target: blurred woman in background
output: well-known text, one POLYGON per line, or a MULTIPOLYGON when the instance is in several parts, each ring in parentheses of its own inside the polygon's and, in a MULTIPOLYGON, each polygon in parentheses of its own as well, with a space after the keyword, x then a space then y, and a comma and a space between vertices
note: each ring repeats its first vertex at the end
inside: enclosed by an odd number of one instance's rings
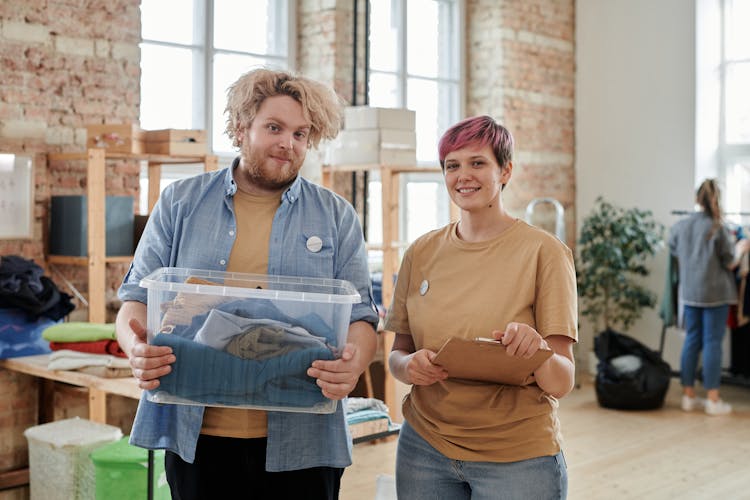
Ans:
POLYGON ((685 412, 703 408, 708 415, 724 415, 731 413, 731 406, 720 398, 719 389, 721 374, 722 342, 726 329, 729 306, 737 302, 737 288, 733 273, 742 255, 749 247, 747 240, 740 240, 735 244, 729 231, 723 223, 720 207, 720 192, 715 179, 706 179, 698 189, 696 199, 699 210, 672 226, 669 241, 670 251, 679 261, 679 296, 684 308, 684 321, 686 337, 681 356, 681 383, 683 387, 681 406, 685 412), (707 399, 696 397, 695 384, 698 361, 702 351, 702 382, 707 394, 707 399))

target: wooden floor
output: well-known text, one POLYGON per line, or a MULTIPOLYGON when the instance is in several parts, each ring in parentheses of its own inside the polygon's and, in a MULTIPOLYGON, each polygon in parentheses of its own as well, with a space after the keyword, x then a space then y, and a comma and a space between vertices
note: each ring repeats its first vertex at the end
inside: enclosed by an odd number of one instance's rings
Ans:
MULTIPOLYGON (((750 499, 750 388, 731 386, 722 387, 722 397, 734 405, 735 413, 724 417, 710 417, 700 412, 686 413, 679 408, 680 394, 679 381, 673 378, 664 408, 652 411, 634 412, 607 410, 598 406, 591 381, 587 380, 560 402, 560 415, 565 443, 564 447, 569 473, 569 500, 664 499, 718 499, 723 500, 750 499)), ((379 474, 394 474, 396 441, 379 444, 361 444, 354 447, 354 464, 344 474, 341 493, 342 500, 375 499, 375 482, 379 474)))

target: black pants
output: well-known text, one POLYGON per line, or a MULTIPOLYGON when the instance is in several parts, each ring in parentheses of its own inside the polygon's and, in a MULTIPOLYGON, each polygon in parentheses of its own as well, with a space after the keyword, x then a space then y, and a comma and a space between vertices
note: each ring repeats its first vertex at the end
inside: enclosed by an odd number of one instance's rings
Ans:
POLYGON ((201 435, 198 442, 194 464, 183 461, 177 454, 167 451, 165 455, 165 469, 172 496, 174 500, 231 499, 288 499, 337 500, 344 468, 319 467, 285 472, 265 472, 266 438, 242 439, 201 435))

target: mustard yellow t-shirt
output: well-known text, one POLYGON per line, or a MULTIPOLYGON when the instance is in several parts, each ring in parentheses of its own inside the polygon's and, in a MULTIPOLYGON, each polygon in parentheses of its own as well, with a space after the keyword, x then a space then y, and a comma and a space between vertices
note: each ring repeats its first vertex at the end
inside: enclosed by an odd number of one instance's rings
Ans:
MULTIPOLYGON (((273 219, 281 201, 281 191, 268 196, 253 195, 237 190, 233 198, 234 202, 235 220, 237 221, 236 238, 231 251, 227 268, 227 272, 237 272, 261 274, 267 274, 270 235, 273 219)), ((266 437, 267 433, 267 413, 262 410, 252 410, 236 408, 214 407, 206 407, 201 432, 209 435, 242 438, 266 437)))
MULTIPOLYGON (((393 303, 387 315, 385 329, 401 334, 411 334, 417 350, 424 348, 437 352, 444 342, 452 336, 468 339, 491 336, 493 330, 504 330, 509 322, 523 322, 533 327, 544 337, 555 334, 577 339, 577 300, 574 264, 571 250, 549 233, 517 220, 497 237, 483 242, 465 242, 456 235, 456 222, 422 236, 405 253, 398 276, 393 303)), ((508 462, 555 454, 560 451, 560 434, 556 399, 545 393, 534 383, 524 386, 511 386, 450 378, 428 386, 413 386, 403 405, 403 414, 411 426, 436 449, 453 460, 508 462)))

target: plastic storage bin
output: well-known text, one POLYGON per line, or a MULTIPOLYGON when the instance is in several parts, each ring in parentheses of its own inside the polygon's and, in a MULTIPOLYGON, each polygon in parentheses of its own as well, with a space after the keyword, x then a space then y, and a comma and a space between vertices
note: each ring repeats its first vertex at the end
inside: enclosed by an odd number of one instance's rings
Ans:
POLYGON ((314 378, 307 376, 306 371, 315 359, 335 359, 346 339, 353 304, 362 300, 352 283, 341 280, 234 273, 178 268, 161 268, 143 279, 139 285, 148 289, 148 343, 171 346, 176 358, 169 374, 161 377, 159 388, 146 394, 152 402, 236 407, 295 412, 328 413, 335 411, 337 402, 324 397, 314 378))
MULTIPOLYGON (((146 449, 133 446, 128 443, 128 435, 119 440, 103 446, 93 451, 90 455, 95 467, 95 484, 96 498, 104 500, 120 500, 143 499, 147 498, 148 471, 148 453, 146 449)), ((164 469, 164 450, 156 450, 154 454, 153 466, 151 471, 153 479, 153 500, 167 500, 171 498, 171 494, 164 469)))
POLYGON ((101 446, 116 441, 122 437, 122 432, 118 427, 97 423, 85 419, 71 418, 29 428, 24 433, 28 441, 29 448, 30 494, 31 500, 87 500, 95 498, 95 475, 94 466, 89 456, 92 451, 101 446))

